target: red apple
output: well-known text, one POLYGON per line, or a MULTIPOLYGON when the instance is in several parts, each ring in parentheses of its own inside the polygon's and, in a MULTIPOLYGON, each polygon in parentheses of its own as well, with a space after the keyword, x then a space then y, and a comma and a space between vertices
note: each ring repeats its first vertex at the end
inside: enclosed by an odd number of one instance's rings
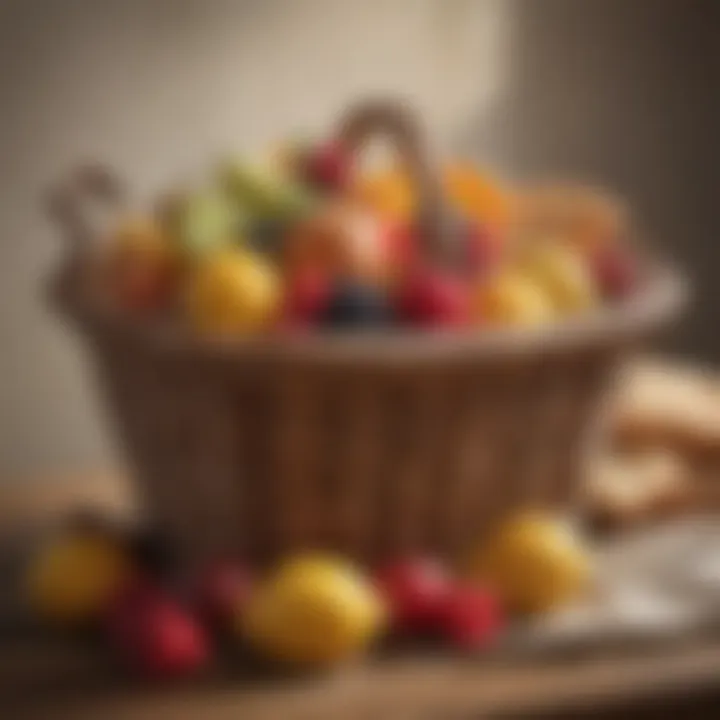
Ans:
POLYGON ((108 638, 121 659, 132 671, 149 678, 171 678, 190 675, 200 669, 208 661, 210 653, 209 641, 203 628, 191 614, 177 602, 162 591, 149 585, 138 584, 120 595, 110 610, 108 621, 108 638))
POLYGON ((463 280, 449 273, 433 269, 420 269, 409 274, 401 284, 397 297, 397 312, 401 320, 407 324, 424 327, 454 327, 461 326, 468 322, 470 301, 468 288, 463 280))
POLYGON ((432 558, 420 557, 400 560, 383 567, 375 576, 376 584, 388 607, 392 629, 402 634, 423 633, 435 631, 451 587, 451 582, 445 567, 438 561, 432 558))
POLYGON ((440 633, 453 647, 465 651, 478 650, 488 646, 498 636, 504 625, 504 616, 497 596, 487 589, 468 585, 457 584, 447 593, 440 611, 439 628, 440 633))
POLYGON ((213 628, 227 628, 243 609, 250 595, 253 585, 253 581, 250 571, 241 563, 229 560, 217 560, 205 568, 196 579, 193 595, 194 605, 200 614, 213 628))

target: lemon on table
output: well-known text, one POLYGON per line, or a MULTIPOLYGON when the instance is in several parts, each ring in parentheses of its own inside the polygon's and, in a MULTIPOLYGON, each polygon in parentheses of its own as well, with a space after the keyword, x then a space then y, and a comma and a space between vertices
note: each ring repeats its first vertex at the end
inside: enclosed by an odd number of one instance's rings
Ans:
POLYGON ((331 557, 309 556, 294 559, 281 566, 254 594, 239 623, 239 628, 254 647, 270 659, 302 665, 328 665, 350 657, 362 651, 374 637, 382 624, 383 612, 379 598, 370 584, 351 564, 331 557))
POLYGON ((222 334, 242 334, 255 332, 265 327, 275 319, 280 304, 281 294, 280 282, 272 266, 262 258, 247 250, 232 248, 212 256, 200 264, 189 284, 187 303, 191 320, 198 331, 222 334))
POLYGON ((44 620, 58 624, 75 625, 96 620, 105 611, 108 603, 132 573, 132 563, 119 543, 107 536, 89 532, 75 532, 56 538, 43 547, 30 565, 26 579, 26 594, 31 610, 44 620))
POLYGON ((537 613, 549 611, 576 599, 585 588, 589 579, 591 562, 588 551, 570 527, 556 519, 539 513, 526 513, 508 521, 472 559, 471 570, 472 575, 493 585, 510 609, 522 613, 537 613))
POLYGON ((476 289, 473 304, 475 317, 481 322, 488 322, 492 324, 516 326, 532 326, 551 321, 556 314, 551 300, 544 288, 527 275, 518 271, 510 270, 498 274, 484 282, 476 289))

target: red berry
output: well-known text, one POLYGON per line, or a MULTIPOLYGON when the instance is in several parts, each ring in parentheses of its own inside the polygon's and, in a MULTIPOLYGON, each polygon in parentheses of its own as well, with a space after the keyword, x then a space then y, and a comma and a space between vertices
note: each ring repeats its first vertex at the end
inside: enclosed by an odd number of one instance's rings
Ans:
POLYGON ((194 604, 203 618, 214 627, 227 627, 244 607, 250 595, 252 587, 252 577, 248 569, 238 562, 226 561, 216 561, 205 569, 197 578, 194 590, 194 604))
POLYGON ((351 171, 351 158, 342 146, 337 143, 326 143, 314 149, 306 158, 305 171, 307 179, 313 184, 330 191, 342 191, 349 185, 351 171))
POLYGON ((285 328, 296 328, 315 324, 320 318, 328 303, 330 295, 330 286, 326 279, 320 273, 308 272, 303 272, 290 279, 286 290, 282 323, 285 328))
POLYGON ((621 299, 626 297, 636 288, 638 277, 638 270, 635 257, 626 249, 615 246, 605 246, 596 251, 590 258, 591 267, 599 287, 604 297, 611 299, 621 299))
POLYGON ((450 578, 442 564, 432 558, 413 558, 392 563, 379 571, 376 576, 376 583, 389 609, 392 628, 401 633, 422 633, 434 631, 446 602, 446 598, 451 586, 450 578))
POLYGON ((502 610, 496 596, 486 589, 465 585, 459 585, 452 588, 445 598, 443 606, 440 612, 439 629, 445 639, 456 648, 467 651, 480 649, 488 646, 497 636, 503 627, 504 621, 502 610))
POLYGON ((429 270, 420 270, 409 275, 402 286, 397 299, 397 311, 401 320, 409 324, 419 326, 456 327, 465 324, 469 318, 469 292, 464 282, 452 275, 429 270))
POLYGON ((147 585, 138 584, 119 596, 111 609, 108 621, 108 637, 112 645, 130 669, 145 677, 168 678, 191 674, 207 662, 210 651, 206 633, 194 617, 175 601, 159 590, 147 585))

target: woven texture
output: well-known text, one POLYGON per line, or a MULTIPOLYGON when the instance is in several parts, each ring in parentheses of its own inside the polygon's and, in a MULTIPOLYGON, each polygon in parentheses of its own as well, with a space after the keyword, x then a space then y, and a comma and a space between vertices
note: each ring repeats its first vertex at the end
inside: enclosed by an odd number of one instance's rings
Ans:
POLYGON ((222 551, 238 551, 260 561, 299 548, 329 547, 366 559, 425 548, 453 555, 508 510, 527 504, 564 504, 572 499, 584 438, 617 353, 599 352, 524 359, 523 363, 436 364, 421 368, 364 369, 288 360, 264 365, 239 362, 230 370, 198 371, 197 366, 104 341, 97 345, 101 379, 150 515, 175 534, 189 555, 202 556, 222 551))
MULTIPOLYGON (((151 517, 171 532, 191 559, 231 550, 260 561, 297 549, 327 547, 367 559, 419 550, 455 554, 507 512, 526 505, 565 505, 572 500, 583 450, 607 380, 623 354, 673 317, 683 305, 683 286, 671 269, 653 269, 641 291, 623 307, 601 311, 545 329, 517 332, 479 330, 440 334, 402 331, 331 337, 249 339, 223 344, 193 336, 185 327, 151 326, 106 307, 93 279, 92 251, 97 239, 87 222, 89 204, 116 205, 122 190, 111 172, 94 166, 77 172, 53 197, 52 210, 64 229, 71 251, 65 267, 52 281, 52 297, 90 340, 100 380, 151 517)), ((407 110, 381 101, 353 108, 339 128, 341 136, 354 149, 376 131, 389 135, 412 173, 421 201, 417 226, 425 252, 435 263, 456 266, 464 254, 450 228, 426 145, 407 110)))

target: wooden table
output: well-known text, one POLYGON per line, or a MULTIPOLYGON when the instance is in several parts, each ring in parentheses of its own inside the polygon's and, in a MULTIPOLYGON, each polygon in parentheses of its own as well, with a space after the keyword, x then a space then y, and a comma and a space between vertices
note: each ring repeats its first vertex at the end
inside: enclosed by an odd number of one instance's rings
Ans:
MULTIPOLYGON (((0 643, 0 717, 74 718, 151 720, 198 718, 235 720, 353 718, 400 720, 407 718, 549 717, 619 717, 631 712, 633 717, 673 717, 681 712, 707 718, 720 711, 720 637, 687 638, 671 647, 618 649, 565 658, 493 657, 475 660, 419 655, 383 658, 360 667, 347 668, 333 677, 284 680, 253 677, 228 667, 195 684, 178 687, 142 687, 120 677, 102 650, 74 642, 55 640, 13 632, 0 643)), ((95 475, 6 487, 0 494, 0 523, 6 538, 31 524, 41 526, 77 503, 86 501, 112 509, 131 511, 132 501, 118 478, 95 475)))

